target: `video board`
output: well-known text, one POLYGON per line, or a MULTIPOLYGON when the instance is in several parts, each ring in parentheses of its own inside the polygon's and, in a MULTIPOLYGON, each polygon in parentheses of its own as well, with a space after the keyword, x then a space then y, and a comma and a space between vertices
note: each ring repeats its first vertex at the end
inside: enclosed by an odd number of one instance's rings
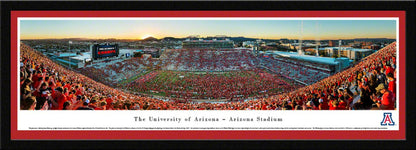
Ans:
POLYGON ((96 44, 92 46, 92 58, 95 59, 100 58, 111 57, 118 56, 119 54, 119 49, 118 44, 110 45, 102 45, 96 44))

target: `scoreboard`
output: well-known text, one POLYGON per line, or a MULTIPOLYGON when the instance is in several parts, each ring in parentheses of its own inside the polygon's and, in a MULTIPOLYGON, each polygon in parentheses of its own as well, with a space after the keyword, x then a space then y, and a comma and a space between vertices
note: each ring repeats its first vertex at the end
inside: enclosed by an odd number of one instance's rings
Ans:
POLYGON ((92 51, 91 49, 92 54, 92 58, 95 59, 100 58, 111 57, 118 56, 119 54, 119 49, 118 44, 110 45, 102 45, 96 44, 92 46, 92 51))

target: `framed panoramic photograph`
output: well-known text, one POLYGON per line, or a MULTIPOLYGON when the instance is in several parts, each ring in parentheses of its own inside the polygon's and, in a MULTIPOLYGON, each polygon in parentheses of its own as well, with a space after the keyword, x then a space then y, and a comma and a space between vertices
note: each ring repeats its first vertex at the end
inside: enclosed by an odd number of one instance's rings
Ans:
POLYGON ((407 82, 407 15, 406 11, 394 10, 211 10, 10 10, 10 35, 8 52, 10 69, 8 82, 10 100, 7 104, 10 109, 7 114, 10 118, 10 140, 22 141, 33 140, 358 140, 406 140, 407 82))

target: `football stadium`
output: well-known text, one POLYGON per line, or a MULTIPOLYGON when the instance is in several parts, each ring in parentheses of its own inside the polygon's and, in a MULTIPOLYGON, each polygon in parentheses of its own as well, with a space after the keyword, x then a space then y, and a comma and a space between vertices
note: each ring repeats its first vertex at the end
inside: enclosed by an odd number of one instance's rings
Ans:
POLYGON ((120 49, 117 44, 92 44, 89 52, 72 58, 74 60, 52 59, 22 41, 20 45, 20 110, 26 110, 369 110, 373 109, 390 110, 396 109, 396 43, 394 42, 357 61, 353 61, 344 57, 336 58, 304 55, 301 47, 299 52, 259 51, 247 48, 234 48, 232 42, 228 40, 185 40, 182 48, 169 48, 162 50, 145 50, 138 56, 132 57, 131 51, 120 49), (72 64, 79 67, 68 67, 79 57, 83 65, 72 64))

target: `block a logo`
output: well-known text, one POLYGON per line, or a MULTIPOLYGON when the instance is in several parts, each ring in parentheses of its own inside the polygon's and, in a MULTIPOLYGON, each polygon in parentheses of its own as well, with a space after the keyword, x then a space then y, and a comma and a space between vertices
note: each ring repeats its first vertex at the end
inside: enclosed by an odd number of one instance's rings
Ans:
POLYGON ((394 126, 395 124, 395 123, 392 118, 392 113, 384 113, 384 116, 382 122, 381 120, 381 125, 384 126, 388 126, 386 125, 390 126, 394 126))

